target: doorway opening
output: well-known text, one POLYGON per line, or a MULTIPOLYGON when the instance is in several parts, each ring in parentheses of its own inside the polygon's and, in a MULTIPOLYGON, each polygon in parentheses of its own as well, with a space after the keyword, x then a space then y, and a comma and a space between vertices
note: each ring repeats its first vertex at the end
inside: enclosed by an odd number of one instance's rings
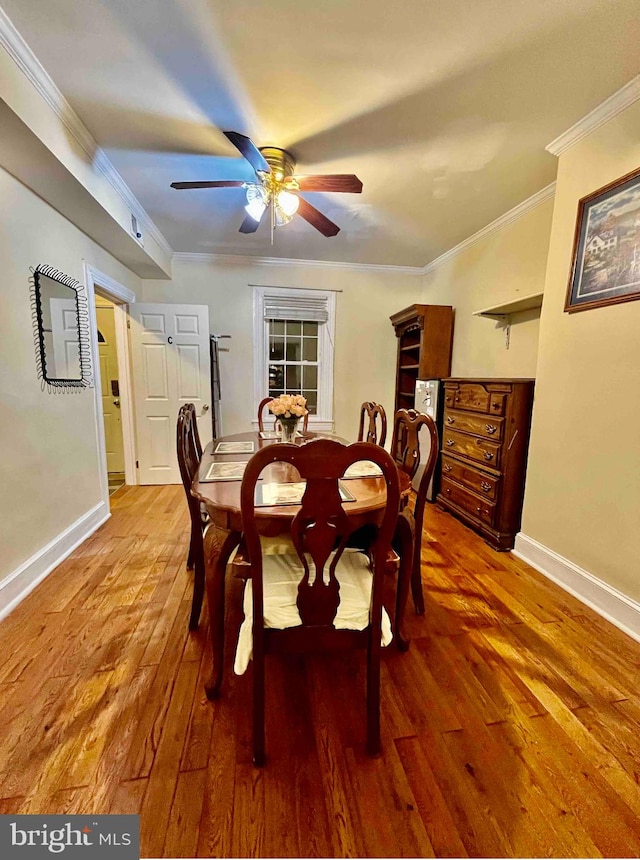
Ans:
POLYGON ((138 484, 136 470, 136 451, 131 384, 131 371, 128 330, 130 304, 136 301, 136 294, 120 283, 84 261, 86 291, 90 321, 94 379, 95 425, 96 440, 99 463, 99 474, 102 498, 109 507, 110 493, 124 484, 131 485, 138 484), (114 345, 115 357, 109 355, 110 344, 114 345))
POLYGON ((115 319, 115 303, 99 294, 95 294, 95 301, 98 351, 100 373, 102 412, 106 461, 107 461, 108 489, 110 496, 125 484, 124 445, 120 392, 120 379, 121 373, 118 362, 115 319))

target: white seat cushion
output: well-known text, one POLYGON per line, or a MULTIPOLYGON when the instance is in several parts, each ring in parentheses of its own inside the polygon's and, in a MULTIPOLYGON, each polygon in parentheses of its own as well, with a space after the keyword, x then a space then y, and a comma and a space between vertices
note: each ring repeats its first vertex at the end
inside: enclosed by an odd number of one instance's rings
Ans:
MULTIPOLYGON (((300 626, 301 621, 296 602, 298 594, 298 585, 303 575, 302 563, 297 555, 263 555, 264 613, 265 628, 282 629, 300 626)), ((337 565, 336 576, 340 585, 340 602, 334 622, 335 629, 363 630, 368 626, 371 602, 372 574, 368 557, 355 549, 346 549, 337 565)), ((240 629, 234 664, 234 672, 239 675, 245 672, 252 655, 252 584, 250 578, 245 585, 243 607, 245 617, 240 629)), ((382 645, 386 647, 392 640, 391 622, 383 606, 382 615, 382 645)))

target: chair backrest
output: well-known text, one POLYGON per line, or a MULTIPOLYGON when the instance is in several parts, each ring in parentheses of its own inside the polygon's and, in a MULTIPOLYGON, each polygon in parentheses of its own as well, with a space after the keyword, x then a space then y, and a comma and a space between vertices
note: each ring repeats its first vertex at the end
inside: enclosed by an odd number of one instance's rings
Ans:
POLYGON ((263 415, 266 405, 273 399, 270 397, 264 397, 260 402, 258 409, 258 423, 259 431, 262 432, 264 431, 263 415))
POLYGON ((437 429, 434 420, 428 414, 419 412, 414 409, 400 409, 395 412, 391 452, 396 464, 413 479, 420 464, 420 447, 419 432, 422 427, 426 427, 429 435, 430 450, 417 492, 414 513, 416 532, 416 547, 420 546, 423 518, 428 488, 434 471, 439 449, 439 442, 437 429))
MULTIPOLYGON (((264 410, 269 402, 274 398, 270 397, 265 397, 260 402, 258 409, 258 426, 259 432, 263 432, 265 430, 263 418, 264 410)), ((303 418, 303 432, 306 432, 308 428, 309 412, 307 411, 303 418)), ((277 420, 274 415, 274 427, 275 429, 277 420)))
POLYGON ((189 402, 180 408, 177 421, 177 457, 182 481, 190 508, 197 503, 190 493, 191 485, 198 470, 202 453, 197 427, 195 406, 189 402))
POLYGON ((380 404, 370 401, 368 402, 363 402, 361 407, 360 420, 358 435, 358 441, 365 441, 384 446, 386 440, 387 428, 387 420, 385 410, 380 404), (367 424, 365 437, 365 421, 367 424), (378 423, 379 421, 380 427, 378 432, 378 423))
POLYGON ((432 419, 425 413, 421 413, 414 409, 400 409, 395 412, 391 449, 392 457, 400 469, 413 478, 420 464, 420 447, 419 432, 422 426, 435 426, 432 419))
POLYGON ((314 628, 317 633, 335 632, 332 627, 340 600, 335 568, 355 527, 344 510, 338 482, 350 464, 363 460, 370 460, 380 465, 386 485, 387 495, 384 512, 371 550, 374 574, 371 620, 372 636, 380 637, 382 597, 382 578, 399 510, 399 480, 396 466, 388 453, 379 446, 361 442, 347 446, 330 439, 318 439, 301 446, 286 444, 271 445, 258 451, 250 460, 244 472, 241 490, 241 504, 243 531, 251 567, 253 599, 254 653, 256 646, 256 631, 263 627, 262 550, 256 521, 255 490, 258 479, 265 467, 276 462, 284 462, 295 468, 306 485, 300 508, 292 521, 291 532, 293 545, 300 559, 303 571, 298 588, 297 604, 303 628, 314 628))

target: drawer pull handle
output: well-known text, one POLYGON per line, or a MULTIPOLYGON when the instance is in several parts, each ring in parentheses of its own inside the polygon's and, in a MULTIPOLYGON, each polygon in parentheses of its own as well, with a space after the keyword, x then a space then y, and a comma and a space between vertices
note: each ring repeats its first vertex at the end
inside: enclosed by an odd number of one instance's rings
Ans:
POLYGON ((452 471, 453 467, 449 464, 445 464, 444 469, 444 471, 448 473, 452 471))
POLYGON ((492 424, 486 424, 486 425, 485 429, 487 433, 493 435, 497 430, 497 426, 492 424))
POLYGON ((494 455, 492 452, 484 452, 484 458, 486 461, 490 461, 493 459, 494 455))
POLYGON ((486 492, 490 491, 491 487, 490 483, 486 481, 482 481, 481 486, 482 490, 486 492))
POLYGON ((450 426, 451 425, 455 423, 455 418, 451 416, 447 416, 447 422, 450 426))
POLYGON ((451 494, 451 490, 450 488, 446 488, 446 494, 449 495, 451 494))
POLYGON ((482 510, 481 506, 477 506, 476 509, 477 513, 481 513, 482 511, 482 510))
POLYGON ((451 439, 448 439, 446 440, 447 446, 451 447, 455 445, 455 440, 451 439))

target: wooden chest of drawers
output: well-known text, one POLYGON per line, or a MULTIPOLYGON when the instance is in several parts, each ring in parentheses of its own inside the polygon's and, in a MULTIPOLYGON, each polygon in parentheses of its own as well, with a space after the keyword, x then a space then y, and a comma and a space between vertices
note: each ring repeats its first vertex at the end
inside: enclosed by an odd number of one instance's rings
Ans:
POLYGON ((520 527, 534 385, 534 380, 514 379, 474 379, 446 378, 444 382, 445 409, 441 458, 441 488, 437 500, 438 504, 453 513, 485 537, 488 543, 498 551, 513 548, 515 536, 520 527))

